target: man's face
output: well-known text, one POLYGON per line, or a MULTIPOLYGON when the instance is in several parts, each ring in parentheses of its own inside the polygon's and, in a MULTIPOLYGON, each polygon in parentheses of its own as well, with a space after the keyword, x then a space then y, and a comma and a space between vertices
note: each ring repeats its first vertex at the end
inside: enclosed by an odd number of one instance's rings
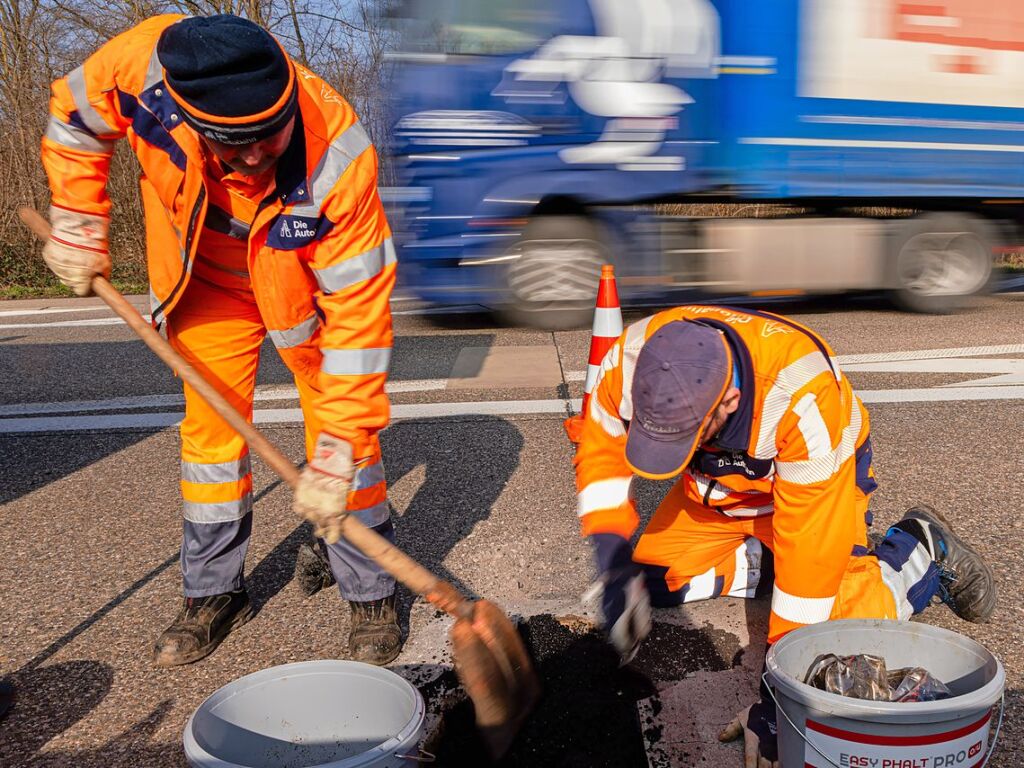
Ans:
POLYGON ((280 131, 258 142, 243 145, 225 144, 214 141, 204 136, 203 140, 216 157, 235 172, 248 176, 257 176, 271 169, 285 152, 291 140, 295 122, 293 117, 280 131))

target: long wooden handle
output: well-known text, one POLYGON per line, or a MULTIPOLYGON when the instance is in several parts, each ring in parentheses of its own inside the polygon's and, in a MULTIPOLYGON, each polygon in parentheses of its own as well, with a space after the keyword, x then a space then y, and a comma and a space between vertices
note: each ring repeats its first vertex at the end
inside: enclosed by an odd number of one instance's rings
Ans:
MULTIPOLYGON (((116 314, 126 322, 152 351, 162 360, 231 426, 242 436, 252 450, 290 486, 294 488, 299 478, 299 471, 287 457, 242 415, 187 361, 155 330, 108 280, 101 276, 92 278, 91 288, 116 314)), ((363 524, 351 514, 343 520, 343 536, 398 581, 447 612, 457 617, 468 615, 472 607, 450 584, 440 579, 377 533, 363 524)), ((49 239, 50 225, 36 210, 23 206, 18 212, 22 220, 40 239, 49 239)))

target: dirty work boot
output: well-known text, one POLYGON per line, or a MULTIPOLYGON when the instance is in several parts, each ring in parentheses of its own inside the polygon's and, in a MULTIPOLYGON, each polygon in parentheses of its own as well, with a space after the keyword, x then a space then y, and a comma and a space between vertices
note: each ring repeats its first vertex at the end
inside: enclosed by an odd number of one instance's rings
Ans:
POLYGON ((354 660, 376 665, 387 665, 399 655, 402 645, 395 604, 395 594, 373 601, 361 602, 349 601, 352 612, 352 623, 349 639, 349 657, 354 660))
POLYGON ((948 520, 934 508, 924 505, 918 505, 908 510, 901 521, 894 526, 912 535, 924 544, 930 553, 939 571, 939 598, 945 603, 961 618, 969 622, 983 623, 991 616, 996 604, 997 590, 993 572, 980 554, 954 533, 948 520))
POLYGON ((335 583, 335 579, 331 571, 328 560, 317 539, 310 542, 305 542, 299 545, 297 551, 294 577, 306 598, 335 583))
POLYGON ((198 598, 185 598, 181 611, 169 628, 163 632, 154 644, 153 655, 155 664, 161 668, 192 663, 211 654, 230 632, 245 623, 254 615, 247 591, 243 589, 233 592, 198 598))

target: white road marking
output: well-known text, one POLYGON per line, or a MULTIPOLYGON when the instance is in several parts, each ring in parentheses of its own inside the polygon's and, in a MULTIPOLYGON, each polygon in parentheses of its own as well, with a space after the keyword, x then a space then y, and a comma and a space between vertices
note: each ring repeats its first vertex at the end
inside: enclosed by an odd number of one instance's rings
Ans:
POLYGON ((985 400, 1009 400, 1024 399, 1024 386, 966 387, 949 386, 932 389, 859 390, 856 392, 865 403, 899 403, 972 401, 985 400))
POLYGON ((1024 353, 1024 344, 1009 344, 974 347, 934 349, 878 353, 856 354, 837 356, 836 360, 845 369, 852 364, 892 361, 919 360, 934 358, 973 357, 984 355, 999 355, 1024 353))
MULTIPOLYGON (((4 405, 0 405, 0 417, 22 416, 52 413, 76 413, 124 410, 135 410, 147 408, 179 406, 184 404, 184 396, 179 394, 160 394, 156 395, 134 396, 106 399, 53 402, 24 403, 4 405)), ((384 388, 388 394, 445 390, 447 381, 443 379, 388 382, 384 388)), ((299 396, 295 387, 258 387, 254 395, 254 401, 294 400, 299 396)))
POLYGON ((99 311, 110 311, 106 305, 97 305, 93 306, 81 307, 60 308, 50 307, 33 309, 17 310, 8 310, 0 311, 0 317, 27 316, 49 314, 62 314, 86 312, 99 311))
MULTIPOLYGON (((104 431, 132 429, 161 429, 179 424, 184 416, 179 412, 159 412, 142 414, 108 414, 92 416, 68 416, 0 419, 0 434, 48 432, 104 431)), ((467 402, 397 405, 392 407, 392 421, 414 419, 542 414, 554 415, 560 418, 565 417, 567 401, 560 399, 547 400, 467 402)), ((259 409, 254 412, 254 424, 289 424, 302 422, 302 411, 297 408, 283 409, 259 409)), ((571 406, 577 410, 581 407, 581 401, 574 400, 571 406)))

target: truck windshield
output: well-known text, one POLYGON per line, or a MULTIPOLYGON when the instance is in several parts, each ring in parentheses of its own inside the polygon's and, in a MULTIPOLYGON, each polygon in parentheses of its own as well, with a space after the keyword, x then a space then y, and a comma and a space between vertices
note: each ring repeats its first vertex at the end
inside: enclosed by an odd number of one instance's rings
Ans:
POLYGON ((499 0, 408 0, 397 14, 403 50, 407 52, 470 55, 504 55, 531 51, 550 36, 556 25, 558 17, 549 0, 517 0, 513 3, 499 0))

